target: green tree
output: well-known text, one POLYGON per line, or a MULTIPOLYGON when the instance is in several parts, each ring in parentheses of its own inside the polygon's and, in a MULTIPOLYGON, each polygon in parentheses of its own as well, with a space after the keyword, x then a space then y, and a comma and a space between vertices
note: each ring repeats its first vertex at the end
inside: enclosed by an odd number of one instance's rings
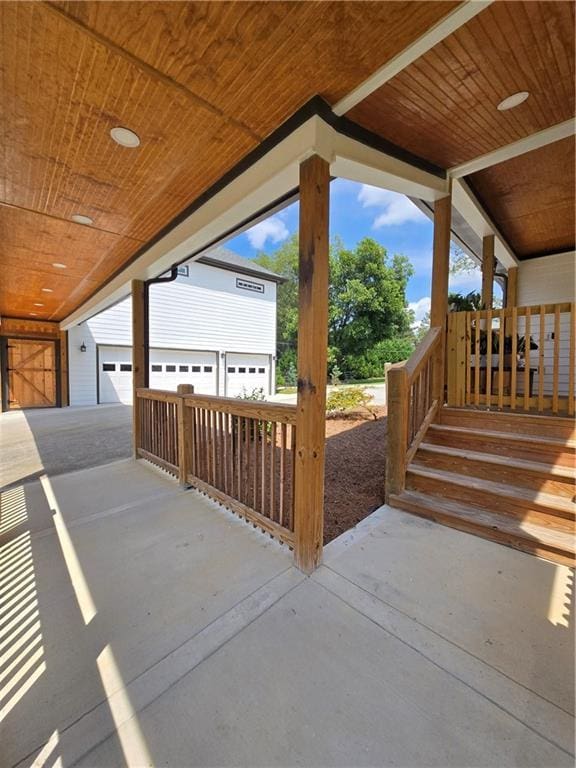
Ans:
POLYGON ((410 316, 407 309, 405 290, 413 269, 406 257, 395 255, 389 265, 386 249, 371 238, 363 238, 353 250, 346 249, 338 238, 334 241, 331 251, 329 300, 329 343, 338 349, 341 359, 364 354, 382 339, 410 335, 410 316))
MULTIPOLYGON (((340 238, 335 238, 330 245, 329 328, 329 368, 337 367, 353 377, 377 376, 382 374, 384 362, 396 362, 409 354, 414 345, 410 327, 411 316, 407 308, 405 290, 413 269, 406 256, 394 255, 390 260, 386 249, 372 238, 363 238, 353 250, 345 248, 340 238), (381 343, 387 340, 402 340, 400 347, 381 343)), ((287 278, 286 282, 278 286, 277 311, 278 369, 284 381, 296 358, 298 319, 298 240, 296 234, 273 253, 257 255, 255 262, 287 278)))

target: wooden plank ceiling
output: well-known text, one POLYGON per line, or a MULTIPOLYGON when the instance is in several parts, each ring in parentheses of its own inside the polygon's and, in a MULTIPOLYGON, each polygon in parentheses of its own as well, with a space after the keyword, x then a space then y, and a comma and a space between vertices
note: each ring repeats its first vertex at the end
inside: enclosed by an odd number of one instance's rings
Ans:
POLYGON ((60 320, 74 310, 150 239, 310 98, 319 93, 331 104, 340 99, 459 4, 455 2, 88 2, 74 3, 0 2, 0 86, 3 159, 0 176, 0 315, 60 320), (113 143, 108 132, 115 126, 127 126, 142 138, 138 149, 126 149, 113 143), (95 223, 88 227, 69 220, 75 214, 90 216, 95 223))
MULTIPOLYGON (((347 117, 398 145, 446 169, 461 164, 575 116, 574 52, 575 6, 573 2, 499 2, 494 3, 382 86, 350 111, 347 117), (529 98, 517 108, 502 112, 496 108, 501 100, 519 91, 529 91, 529 98)), ((489 213, 501 227, 513 250, 522 258, 574 248, 574 142, 573 137, 474 174, 470 179, 489 213)))
POLYGON ((480 201, 488 208, 501 232, 509 242, 513 243, 518 257, 523 257, 574 250, 574 238, 576 229, 574 195, 576 185, 575 172, 575 144, 573 138, 568 138, 470 175, 469 184, 480 201))

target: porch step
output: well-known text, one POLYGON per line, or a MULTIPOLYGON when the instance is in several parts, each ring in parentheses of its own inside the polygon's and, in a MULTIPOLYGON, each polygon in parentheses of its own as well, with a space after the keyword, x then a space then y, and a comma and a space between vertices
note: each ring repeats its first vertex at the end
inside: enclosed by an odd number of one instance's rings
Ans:
POLYGON ((574 536, 570 533, 527 521, 522 521, 512 516, 491 511, 468 504, 425 494, 412 490, 407 490, 400 494, 390 496, 389 503, 393 506, 459 530, 477 535, 555 562, 574 567, 575 561, 574 536))
POLYGON ((450 471, 432 469, 412 463, 408 468, 406 479, 407 489, 468 504, 533 523, 543 527, 554 527, 568 531, 573 530, 576 517, 576 505, 570 499, 511 484, 497 482, 485 479, 480 479, 450 471))
POLYGON ((426 443, 448 446, 464 450, 489 453, 557 466, 574 467, 576 459, 576 440, 521 434, 515 434, 505 431, 493 431, 477 427, 436 424, 430 426, 426 434, 426 443))
POLYGON ((413 461, 414 465, 427 467, 433 469, 456 472, 462 475, 489 480, 511 485, 517 485, 537 491, 562 497, 574 501, 576 492, 576 468, 516 458, 478 451, 466 450, 428 443, 421 443, 413 461))
POLYGON ((576 428, 574 419, 569 417, 559 417, 509 411, 490 411, 471 408, 461 408, 443 407, 439 413, 439 423, 450 426, 480 428, 498 432, 511 432, 515 434, 521 434, 560 439, 564 441, 576 439, 576 428))

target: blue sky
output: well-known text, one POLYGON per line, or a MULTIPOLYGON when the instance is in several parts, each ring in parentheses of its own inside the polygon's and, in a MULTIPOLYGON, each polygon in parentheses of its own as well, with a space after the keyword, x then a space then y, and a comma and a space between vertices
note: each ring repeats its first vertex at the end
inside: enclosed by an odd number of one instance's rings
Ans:
MULTIPOLYGON (((330 236, 339 235, 347 247, 354 247, 362 237, 370 236, 385 246, 389 254, 400 253, 408 257, 416 270, 408 286, 407 297, 418 321, 429 308, 433 229, 432 222, 413 205, 405 196, 389 191, 337 178, 331 185, 330 214, 330 236)), ((244 233, 230 240, 227 246, 244 257, 252 258, 262 251, 272 252, 293 233, 297 231, 298 221, 298 203, 295 203, 244 233)), ((480 270, 475 270, 470 273, 451 278, 450 289, 465 293, 480 289, 481 281, 480 270)))

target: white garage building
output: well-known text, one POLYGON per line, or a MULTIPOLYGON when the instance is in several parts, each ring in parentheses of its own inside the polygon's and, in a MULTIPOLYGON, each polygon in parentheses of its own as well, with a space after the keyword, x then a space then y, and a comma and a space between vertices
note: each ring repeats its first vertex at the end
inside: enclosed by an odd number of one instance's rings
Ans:
MULTIPOLYGON (((261 387, 266 396, 274 392, 276 335, 276 288, 283 278, 224 248, 217 248, 205 255, 180 267, 178 278, 172 283, 150 285, 149 327, 150 331, 150 388, 174 390, 179 383, 192 383, 197 393, 234 397, 261 387)), ((70 405, 93 405, 99 403, 132 403, 131 323, 131 301, 129 297, 70 330, 68 334, 70 405)))

